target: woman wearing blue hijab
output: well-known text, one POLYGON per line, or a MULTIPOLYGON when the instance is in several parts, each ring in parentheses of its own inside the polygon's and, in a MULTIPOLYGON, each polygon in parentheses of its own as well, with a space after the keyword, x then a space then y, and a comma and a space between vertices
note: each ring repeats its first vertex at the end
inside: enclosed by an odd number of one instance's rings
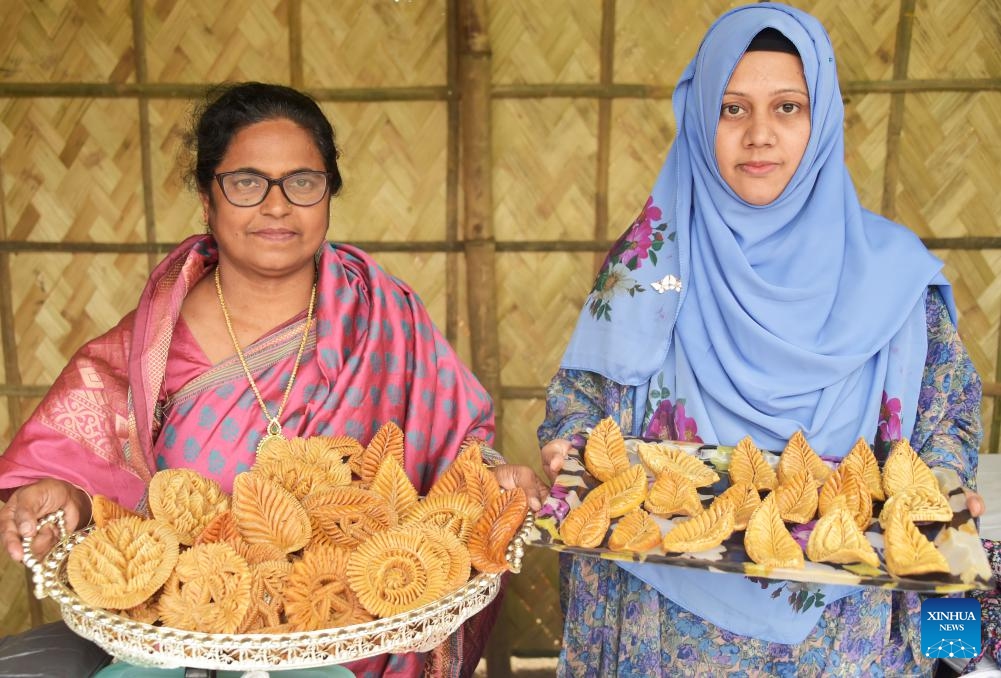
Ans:
MULTIPOLYGON (((629 435, 732 445, 748 434, 759 448, 780 451, 797 430, 825 457, 843 457, 861 436, 883 455, 891 442, 906 436, 928 465, 953 469, 968 489, 971 514, 980 515, 984 501, 973 492, 979 443, 981 383, 956 331, 956 313, 940 261, 907 229, 862 208, 844 162, 844 113, 831 43, 822 25, 810 15, 780 4, 757 3, 726 12, 712 25, 672 96, 678 133, 644 210, 607 256, 548 392, 546 419, 539 429, 543 465, 552 480, 571 446, 583 447, 583 432, 608 415, 629 435)), ((924 675, 934 667, 920 651, 920 598, 873 588, 752 581, 737 575, 570 556, 561 559, 561 590, 566 618, 560 676, 789 675, 924 675)))

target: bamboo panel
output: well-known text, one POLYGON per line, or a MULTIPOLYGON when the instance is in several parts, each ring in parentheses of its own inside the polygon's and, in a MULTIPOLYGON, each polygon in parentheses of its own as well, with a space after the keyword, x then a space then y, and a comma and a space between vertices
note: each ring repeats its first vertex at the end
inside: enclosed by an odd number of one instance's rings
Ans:
POLYGON ((996 250, 982 251, 973 250, 969 251, 934 252, 946 262, 945 274, 952 284, 959 315, 959 330, 969 353, 983 380, 997 381, 997 353, 1001 315, 1001 253, 996 250))
POLYGON ((789 4, 813 14, 825 27, 830 35, 838 67, 839 78, 842 83, 851 80, 879 80, 892 78, 899 7, 898 0, 881 0, 877 3, 870 0, 792 0, 789 4))
POLYGON ((900 150, 900 169, 896 200, 898 218, 922 236, 948 237, 988 235, 996 236, 1001 225, 1001 193, 997 189, 997 167, 1001 165, 1001 146, 997 141, 1001 133, 1001 121, 996 114, 1001 102, 1001 93, 943 93, 908 94, 900 150))
POLYGON ((49 241, 93 241, 134 242, 145 239, 137 106, 133 100, 52 99, 0 99, 0 161, 3 165, 3 185, 8 238, 49 241))
POLYGON ((341 154, 338 162, 345 182, 342 192, 332 203, 330 238, 336 240, 397 241, 444 240, 446 236, 447 107, 444 102, 409 101, 393 103, 339 103, 323 107, 333 124, 341 154))
POLYGON ((287 80, 290 74, 289 37, 287 22, 287 3, 277 0, 245 0, 237 4, 224 0, 203 0, 199 2, 180 0, 162 0, 146 4, 144 13, 148 77, 151 82, 178 83, 208 83, 226 80, 257 80, 279 82, 287 80))
POLYGON ((304 81, 307 87, 390 87, 445 84, 447 79, 446 0, 373 1, 369 0, 304 0, 302 9, 304 81))
POLYGON ((956 2, 941 2, 937 0, 917 0, 915 20, 908 75, 912 78, 964 78, 997 77, 1001 71, 1001 51, 998 46, 1001 33, 1001 5, 995 0, 963 0, 956 2))
POLYGON ((83 343, 114 326, 124 314, 133 308, 144 285, 147 274, 144 255, 23 253, 11 257, 13 307, 15 339, 19 350, 18 361, 23 383, 31 385, 47 385, 51 383, 77 348, 83 343))
MULTIPOLYGON (((504 602, 494 633, 502 629, 510 643, 511 653, 525 656, 558 654, 561 646, 563 631, 563 617, 558 598, 559 583, 558 555, 555 551, 529 546, 524 555, 521 573, 509 579, 504 602)), ((541 673, 528 675, 546 675, 541 673)))
POLYGON ((448 302, 447 293, 447 277, 455 273, 448 270, 448 256, 443 253, 408 253, 380 252, 372 255, 386 270, 412 287, 428 310, 434 322, 444 335, 448 302))
POLYGON ((597 103, 593 100, 573 99, 520 99, 495 101, 493 108, 493 159, 494 230, 498 241, 513 240, 589 239, 593 237, 596 164, 597 103))
POLYGON ((492 0, 489 4, 489 29, 492 58, 492 79, 495 84, 558 83, 595 83, 599 80, 602 7, 600 0, 585 2, 539 2, 535 0, 492 0))
POLYGON ((45 2, 23 2, 5 1, 0 16, 0 35, 6 36, 0 43, 0 82, 103 82, 122 83, 136 81, 132 39, 130 0, 112 0, 85 3, 60 0, 45 2))
POLYGON ((887 147, 887 122, 891 96, 884 94, 853 95, 845 104, 845 155, 850 174, 862 205, 874 211, 879 212, 882 198, 887 147))
MULTIPOLYGON (((606 233, 600 235, 613 241, 630 225, 643 208, 665 159, 675 133, 673 111, 668 100, 625 99, 613 101, 612 112, 609 179, 608 183, 609 221, 606 233)), ((586 284, 588 290, 593 279, 586 284)), ((592 273, 596 273, 596 267, 592 267, 592 273)))
POLYGON ((592 257, 588 254, 550 253, 501 253, 497 260, 497 279, 502 282, 498 291, 498 330, 500 346, 501 382, 507 385, 545 385, 555 373, 585 298, 593 283, 592 257))
POLYGON ((541 479, 547 479, 541 468, 537 430, 545 415, 545 401, 541 399, 505 399, 503 404, 505 414, 503 436, 505 443, 502 452, 509 463, 526 465, 532 467, 541 479))
POLYGON ((178 242, 191 234, 203 231, 205 227, 201 205, 194 188, 186 185, 184 177, 190 162, 183 150, 183 139, 189 128, 194 102, 186 100, 152 100, 149 106, 151 141, 151 161, 156 239, 161 242, 178 242))
POLYGON ((695 52, 706 30, 715 18, 729 8, 745 3, 732 0, 709 0, 705 2, 664 2, 660 0, 617 0, 615 23, 614 81, 621 83, 638 83, 673 87, 695 52))

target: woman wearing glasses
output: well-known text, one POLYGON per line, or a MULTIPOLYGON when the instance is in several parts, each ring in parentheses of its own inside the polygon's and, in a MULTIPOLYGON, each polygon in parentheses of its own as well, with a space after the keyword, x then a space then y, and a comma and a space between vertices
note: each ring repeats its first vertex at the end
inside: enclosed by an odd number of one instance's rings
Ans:
MULTIPOLYGON (((103 494, 126 506, 143 508, 150 475, 162 468, 191 467, 230 491, 234 475, 252 467, 260 441, 271 436, 349 435, 365 445, 381 424, 393 420, 406 432, 405 471, 422 495, 468 437, 491 441, 494 423, 490 397, 442 338, 416 295, 357 248, 327 243, 330 200, 342 188, 332 127, 314 100, 296 90, 274 85, 248 83, 225 88, 205 105, 189 141, 196 162, 190 174, 200 197, 209 233, 185 240, 154 270, 137 307, 116 328, 80 349, 0 461, 0 496, 8 501, 0 511, 0 535, 10 556, 22 559, 21 539, 34 533, 37 519, 62 507, 70 530, 89 522, 91 494, 103 494)), ((426 664, 450 675, 456 666, 471 675, 493 620, 490 609, 472 620, 432 655, 381 656, 348 667, 360 675, 421 676, 426 664)), ((502 487, 523 486, 536 508, 546 492, 529 467, 510 466, 488 449, 488 459, 502 487)), ((41 534, 34 542, 39 553, 52 546, 41 534)))

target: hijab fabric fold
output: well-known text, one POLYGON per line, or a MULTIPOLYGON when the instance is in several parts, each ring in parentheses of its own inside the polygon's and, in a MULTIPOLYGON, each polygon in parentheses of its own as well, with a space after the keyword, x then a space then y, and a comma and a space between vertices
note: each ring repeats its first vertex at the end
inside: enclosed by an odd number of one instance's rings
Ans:
MULTIPOLYGON (((872 443, 887 396, 901 400, 901 434, 907 438, 913 428, 927 345, 924 305, 929 284, 947 285, 941 274, 942 263, 907 229, 861 207, 844 160, 844 112, 831 43, 822 25, 808 14, 778 3, 754 3, 727 12, 710 27, 697 53, 681 77, 672 99, 678 132, 642 214, 614 246, 583 309, 560 366, 596 372, 619 383, 637 386, 633 435, 645 433, 658 403, 650 394, 681 404, 702 442, 732 445, 747 434, 762 448, 779 452, 798 429, 823 456, 840 459, 860 436, 872 443), (770 26, 785 35, 798 49, 810 98, 811 133, 802 161, 780 197, 766 206, 745 203, 722 179, 715 158, 715 139, 723 93, 736 65, 757 33, 770 26)), ((741 578, 668 567, 620 564, 685 608, 732 632, 779 642, 801 642, 824 610, 792 611, 759 585, 741 578)), ((824 586, 828 604, 854 589, 824 586)))

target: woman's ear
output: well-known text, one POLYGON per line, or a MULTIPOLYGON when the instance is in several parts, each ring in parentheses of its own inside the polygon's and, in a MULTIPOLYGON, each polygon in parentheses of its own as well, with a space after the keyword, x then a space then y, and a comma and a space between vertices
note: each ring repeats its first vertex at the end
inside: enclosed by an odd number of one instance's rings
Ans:
POLYGON ((209 216, 211 211, 211 198, 206 192, 199 192, 199 199, 202 205, 202 220, 205 228, 205 232, 207 233, 211 232, 211 228, 209 220, 209 216))

